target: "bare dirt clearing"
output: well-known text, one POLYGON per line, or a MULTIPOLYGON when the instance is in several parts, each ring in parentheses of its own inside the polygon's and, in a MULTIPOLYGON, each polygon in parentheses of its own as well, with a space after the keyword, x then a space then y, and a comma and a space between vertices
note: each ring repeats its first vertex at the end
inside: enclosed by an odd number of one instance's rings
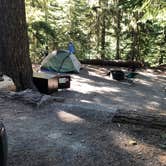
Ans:
MULTIPOLYGON (((79 75, 72 75, 71 90, 57 92, 53 95, 65 97, 65 103, 54 103, 43 108, 38 109, 13 101, 0 99, 0 119, 2 119, 6 127, 8 135, 9 151, 9 165, 14 166, 87 166, 165 166, 166 160, 166 151, 164 147, 166 144, 166 130, 151 129, 140 126, 116 124, 111 124, 111 114, 118 108, 123 108, 127 109, 151 111, 165 115, 166 113, 166 95, 164 89, 166 85, 166 78, 163 73, 157 74, 150 70, 145 72, 139 72, 140 74, 133 85, 115 81, 105 75, 107 70, 103 68, 95 66, 86 66, 79 75)), ((1 88, 5 89, 5 87, 10 85, 10 81, 0 83, 1 88)))
POLYGON ((76 104, 81 103, 84 105, 89 104, 95 104, 107 107, 108 108, 121 108, 134 109, 138 110, 141 109, 147 111, 166 111, 166 106, 165 102, 166 100, 166 94, 164 88, 166 85, 166 73, 162 72, 163 73, 158 73, 151 70, 143 71, 139 71, 139 75, 137 77, 134 81, 134 84, 130 84, 126 82, 113 81, 111 77, 106 76, 108 69, 95 66, 86 66, 81 72, 81 74, 72 76, 72 82, 70 90, 66 92, 61 92, 57 95, 66 97, 66 103, 72 103, 76 104))

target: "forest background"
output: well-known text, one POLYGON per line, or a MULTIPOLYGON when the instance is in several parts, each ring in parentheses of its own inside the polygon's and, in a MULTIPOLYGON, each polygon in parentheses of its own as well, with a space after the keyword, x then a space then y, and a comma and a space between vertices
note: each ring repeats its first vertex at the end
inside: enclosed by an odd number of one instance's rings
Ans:
POLYGON ((91 59, 114 60, 130 60, 143 62, 144 64, 147 63, 152 66, 166 63, 165 51, 166 45, 166 0, 122 0, 124 1, 116 0, 34 0, 26 0, 26 12, 27 18, 30 49, 30 54, 32 63, 40 63, 44 56, 46 51, 50 52, 54 49, 67 49, 67 46, 70 40, 74 43, 76 50, 76 56, 80 59, 91 59))

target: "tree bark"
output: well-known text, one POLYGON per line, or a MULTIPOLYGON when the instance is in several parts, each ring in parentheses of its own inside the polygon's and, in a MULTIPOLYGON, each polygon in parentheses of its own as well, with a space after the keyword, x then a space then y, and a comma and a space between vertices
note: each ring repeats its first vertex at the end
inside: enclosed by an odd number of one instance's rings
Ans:
POLYGON ((140 17, 138 12, 134 12, 136 13, 133 13, 133 17, 135 22, 135 27, 134 25, 131 29, 131 40, 132 38, 131 49, 130 53, 131 55, 131 59, 132 61, 137 60, 141 59, 140 58, 140 40, 139 42, 140 35, 138 22, 139 18, 140 17))
POLYGON ((130 53, 131 57, 130 60, 134 61, 134 60, 136 56, 136 36, 137 36, 135 31, 134 28, 132 28, 131 33, 132 41, 131 45, 131 49, 130 53))
POLYGON ((121 20, 121 10, 119 9, 117 9, 116 20, 116 25, 117 23, 115 31, 116 37, 116 54, 115 59, 118 60, 120 59, 120 36, 121 28, 120 24, 121 20))
POLYGON ((29 55, 29 47, 27 31, 26 19, 25 12, 25 4, 24 0, 18 0, 14 1, 8 0, 0 0, 0 32, 1 36, 0 41, 0 65, 2 72, 12 78, 15 84, 18 91, 33 87, 32 78, 32 67, 29 55))
POLYGON ((164 55, 160 52, 159 65, 161 65, 162 64, 164 59, 164 55))
POLYGON ((105 11, 103 11, 102 22, 102 26, 101 39, 101 59, 104 60, 105 58, 105 43, 106 29, 106 16, 105 11))

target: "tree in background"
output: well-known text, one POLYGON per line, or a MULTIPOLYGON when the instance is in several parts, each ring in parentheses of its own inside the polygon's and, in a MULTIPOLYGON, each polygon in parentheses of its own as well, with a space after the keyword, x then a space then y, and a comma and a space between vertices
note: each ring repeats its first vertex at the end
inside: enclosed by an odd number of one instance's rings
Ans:
POLYGON ((0 64, 2 72, 12 78, 15 84, 18 91, 23 90, 29 88, 33 88, 32 77, 32 67, 31 62, 29 56, 29 45, 28 40, 27 29, 25 13, 25 7, 24 0, 10 1, 12 0, 0 0, 0 35, 1 33, 0 42, 0 64))

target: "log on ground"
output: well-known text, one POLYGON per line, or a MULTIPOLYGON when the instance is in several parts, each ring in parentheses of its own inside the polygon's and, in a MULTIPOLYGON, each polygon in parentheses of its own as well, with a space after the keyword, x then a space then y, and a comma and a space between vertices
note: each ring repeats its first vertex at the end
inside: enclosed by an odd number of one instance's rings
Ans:
POLYGON ((112 119, 112 122, 119 123, 126 123, 133 124, 142 125, 153 128, 165 128, 166 130, 166 115, 165 115, 158 113, 154 113, 142 111, 124 110, 118 110, 114 115, 112 119))
POLYGON ((91 59, 85 59, 87 60, 82 60, 81 63, 83 64, 96 65, 105 66, 109 66, 124 67, 129 67, 133 66, 137 68, 141 68, 142 66, 143 65, 139 62, 133 61, 113 61, 107 60, 91 59))

